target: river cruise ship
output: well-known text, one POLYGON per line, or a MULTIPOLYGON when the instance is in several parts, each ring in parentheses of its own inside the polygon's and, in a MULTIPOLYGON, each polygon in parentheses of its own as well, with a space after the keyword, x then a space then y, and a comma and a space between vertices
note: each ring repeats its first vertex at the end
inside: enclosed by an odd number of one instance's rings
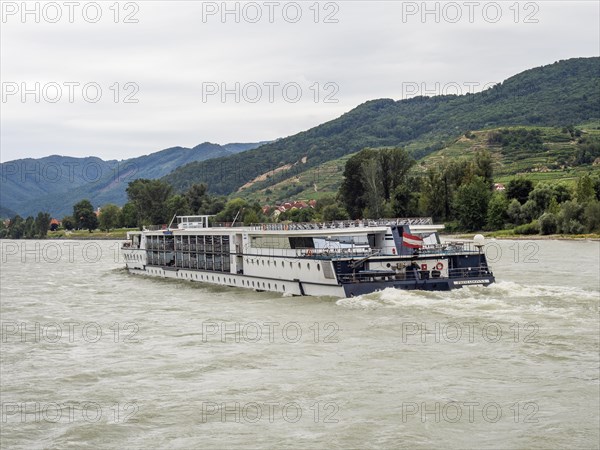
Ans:
POLYGON ((129 233, 121 248, 127 268, 130 273, 296 295, 351 297, 390 288, 409 290, 448 290, 468 285, 488 285, 494 282, 494 276, 486 260, 483 237, 478 235, 474 241, 458 241, 442 242, 438 234, 444 225, 435 225, 430 218, 405 218, 370 220, 340 221, 324 223, 272 223, 248 225, 223 223, 211 223, 212 216, 178 216, 176 227, 162 227, 129 233))

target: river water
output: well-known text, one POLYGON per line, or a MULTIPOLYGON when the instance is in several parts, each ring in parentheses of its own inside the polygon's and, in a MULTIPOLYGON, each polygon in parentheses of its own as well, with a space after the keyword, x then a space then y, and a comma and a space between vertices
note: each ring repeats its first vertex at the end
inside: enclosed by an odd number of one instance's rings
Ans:
POLYGON ((229 448, 242 445, 252 448, 599 448, 599 355, 600 243, 587 241, 493 241, 486 250, 498 282, 491 287, 468 287, 448 293, 385 291, 351 299, 296 297, 127 275, 118 256, 116 241, 2 241, 1 300, 1 448, 229 448))

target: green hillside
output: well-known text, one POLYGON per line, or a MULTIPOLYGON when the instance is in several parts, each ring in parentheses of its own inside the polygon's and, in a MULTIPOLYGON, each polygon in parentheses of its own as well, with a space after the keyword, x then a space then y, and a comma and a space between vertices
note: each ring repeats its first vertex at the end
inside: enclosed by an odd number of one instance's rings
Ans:
POLYGON ((425 157, 420 161, 419 168, 424 169, 432 165, 441 164, 446 160, 462 157, 473 157, 477 151, 486 150, 490 152, 494 160, 495 181, 503 182, 518 174, 524 175, 533 180, 543 180, 547 181, 573 179, 583 172, 600 171, 600 122, 596 121, 572 127, 570 132, 566 127, 507 127, 476 131, 463 135, 445 148, 425 157))
MULTIPOLYGON (((472 131, 450 142, 447 146, 422 158, 414 170, 423 173, 429 167, 460 158, 472 159, 477 151, 486 150, 490 152, 494 161, 495 181, 504 183, 516 175, 525 175, 532 180, 553 182, 574 180, 582 173, 591 171, 600 173, 600 162, 595 159, 600 157, 600 121, 592 121, 573 127, 569 130, 564 127, 506 127, 472 131), (503 146, 495 141, 497 134, 517 137, 503 146)), ((317 199, 325 195, 336 195, 343 178, 343 170, 346 162, 353 154, 349 154, 316 167, 306 168, 304 164, 298 164, 287 170, 268 175, 267 179, 235 193, 236 196, 265 203, 270 203, 298 199, 317 199)), ((421 144, 417 141, 414 146, 421 144)))
MULTIPOLYGON (((366 147, 401 146, 408 148, 417 159, 441 149, 467 131, 512 126, 562 127, 568 124, 579 123, 600 118, 600 57, 570 59, 520 73, 481 93, 458 96, 421 97, 398 101, 383 99, 366 102, 338 118, 309 130, 241 154, 188 164, 162 178, 181 192, 194 183, 205 182, 211 192, 228 195, 261 176, 265 178, 269 173, 276 174, 281 167, 292 166, 295 170, 315 168, 366 147)), ((279 182, 274 175, 270 180, 261 180, 267 184, 279 182)))

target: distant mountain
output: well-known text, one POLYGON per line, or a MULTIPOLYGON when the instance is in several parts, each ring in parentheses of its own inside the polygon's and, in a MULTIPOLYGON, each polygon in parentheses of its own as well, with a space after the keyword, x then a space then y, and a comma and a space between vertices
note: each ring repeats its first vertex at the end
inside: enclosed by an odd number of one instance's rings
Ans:
POLYGON ((138 178, 160 178, 181 166, 191 162, 229 155, 255 148, 265 143, 235 143, 222 146, 206 142, 193 148, 175 147, 138 157, 119 161, 115 160, 105 161, 96 157, 78 158, 54 155, 38 159, 21 159, 0 164, 0 212, 2 217, 15 212, 23 216, 32 215, 40 211, 48 211, 54 216, 61 217, 71 213, 73 204, 84 198, 89 199, 95 207, 108 203, 123 205, 126 201, 126 189, 129 182, 138 178))
POLYGON ((0 206, 0 218, 7 218, 14 217, 16 214, 17 213, 13 211, 4 207, 0 206))
POLYGON ((397 101, 386 99, 368 101, 338 118, 308 130, 243 153, 188 164, 180 167, 163 178, 178 190, 184 190, 194 183, 205 182, 212 193, 230 194, 249 184, 260 182, 262 187, 278 182, 290 171, 300 172, 323 164, 367 147, 394 146, 406 146, 418 159, 444 147, 466 131, 507 126, 560 126, 579 123, 600 117, 600 57, 569 59, 522 72, 481 93, 458 96, 452 95, 415 98, 397 101))

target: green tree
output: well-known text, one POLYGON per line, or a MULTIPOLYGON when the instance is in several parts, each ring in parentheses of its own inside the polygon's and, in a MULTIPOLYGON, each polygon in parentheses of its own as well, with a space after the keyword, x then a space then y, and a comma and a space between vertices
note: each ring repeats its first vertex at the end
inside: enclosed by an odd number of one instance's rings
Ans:
POLYGON ((147 224, 166 224, 170 219, 167 212, 166 203, 172 192, 172 187, 164 181, 158 180, 138 179, 129 183, 127 190, 129 201, 135 205, 138 216, 138 225, 147 224))
POLYGON ((46 212, 39 212, 35 220, 34 229, 35 227, 35 234, 40 238, 46 238, 48 231, 50 226, 51 218, 50 214, 46 212))
POLYGON ((110 232, 110 230, 115 228, 119 225, 120 211, 119 207, 113 204, 107 204, 102 207, 101 208, 99 216, 99 228, 107 232, 110 232))
POLYGON ((134 204, 128 201, 120 210, 119 221, 120 226, 124 228, 133 228, 138 226, 137 214, 137 210, 134 204))
POLYGON ((553 234, 557 232, 557 219, 555 214, 549 212, 544 214, 539 218, 539 222, 540 230, 541 234, 546 235, 553 234))
POLYGON ((190 209, 188 200, 187 196, 177 194, 170 197, 166 202, 167 213, 169 218, 169 223, 175 215, 182 216, 190 214, 190 209))
POLYGON ((237 222, 244 222, 244 215, 246 211, 250 206, 246 200, 239 198, 233 198, 226 203, 222 211, 218 213, 215 219, 218 222, 233 222, 237 215, 237 222))
POLYGON ((594 188, 596 199, 600 201, 600 176, 594 180, 594 188))
POLYGON ((484 150, 482 151, 477 151, 475 154, 474 167, 475 165, 475 174, 483 178, 484 180, 489 186, 491 188, 493 184, 493 160, 489 151, 484 150))
POLYGON ((375 150, 371 149, 365 149, 349 158, 345 165, 343 176, 344 178, 339 191, 339 195, 341 200, 349 214, 353 219, 362 217, 363 212, 367 205, 364 194, 365 190, 362 166, 364 162, 373 158, 375 154, 375 150))
POLYGON ((396 147, 394 148, 383 148, 375 149, 367 148, 353 156, 347 161, 344 171, 344 180, 339 191, 339 197, 351 217, 358 218, 367 215, 371 217, 381 217, 393 201, 392 197, 396 187, 407 182, 408 175, 415 162, 413 158, 402 148, 396 147))
POLYGON ((343 207, 338 204, 331 204, 324 207, 322 211, 322 217, 323 221, 348 220, 349 216, 347 212, 343 207))
POLYGON ((418 183, 416 179, 409 179, 408 183, 401 183, 395 188, 392 194, 392 215, 395 217, 411 217, 419 215, 419 200, 418 183))
POLYGON ((309 222, 313 220, 316 215, 316 211, 312 208, 303 208, 301 209, 295 208, 285 212, 280 215, 282 221, 289 220, 296 222, 309 222))
POLYGON ((75 222, 75 227, 78 229, 88 229, 90 233, 98 227, 98 220, 90 201, 85 199, 74 205, 73 210, 73 215, 75 222))
POLYGON ((532 200, 527 200, 521 207, 521 214, 522 222, 526 224, 530 222, 539 217, 540 213, 537 208, 536 203, 532 200))
POLYGON ((523 223, 523 218, 521 210, 521 205, 517 199, 512 199, 509 203, 507 210, 507 217, 511 224, 515 225, 519 225, 523 223))
POLYGON ((548 212, 556 216, 559 213, 560 209, 560 205, 555 196, 553 196, 550 201, 546 210, 548 212))
POLYGON ((25 224, 24 220, 21 216, 17 215, 10 220, 8 227, 7 234, 10 239, 20 239, 24 237, 25 231, 25 224))
POLYGON ((396 187, 406 182, 409 171, 415 164, 415 160, 409 155, 407 151, 399 147, 387 148, 379 150, 377 156, 381 175, 383 192, 382 193, 384 201, 389 201, 396 187))
POLYGON ((572 199, 571 189, 566 184, 562 183, 559 183, 553 186, 554 192, 554 196, 556 199, 557 203, 562 203, 568 200, 572 199))
POLYGON ((27 239, 32 239, 36 237, 35 220, 32 216, 28 216, 25 220, 24 227, 24 233, 23 237, 27 239))
POLYGON ((584 209, 583 206, 574 201, 566 201, 561 205, 561 209, 557 218, 557 227, 559 232, 566 234, 579 234, 583 232, 584 228, 582 223, 582 217, 584 209))
POLYGON ((593 182, 590 176, 586 173, 578 179, 576 190, 576 198, 578 203, 584 204, 595 199, 595 192, 593 182))
POLYGON ((72 216, 64 216, 61 222, 62 223, 62 227, 66 230, 72 230, 75 228, 76 224, 72 216))
POLYGON ((487 219, 487 227, 492 230, 498 230, 503 228, 508 218, 507 214, 508 204, 509 204, 508 200, 504 194, 500 192, 497 192, 492 195, 488 206, 487 219))
POLYGON ((536 218, 540 216, 543 212, 547 210, 553 197, 555 196, 556 191, 552 187, 545 183, 539 183, 529 194, 528 199, 534 203, 535 215, 536 218))
POLYGON ((457 218, 461 227, 466 230, 479 230, 483 228, 486 223, 488 206, 491 195, 488 185, 484 179, 480 177, 475 177, 470 183, 462 185, 457 191, 454 206, 457 218))
POLYGON ((600 232, 600 201, 594 200, 587 203, 584 210, 583 215, 583 221, 586 228, 586 231, 590 233, 595 232, 600 232))
POLYGON ((526 202, 528 198, 529 194, 533 189, 533 184, 531 180, 520 177, 510 180, 506 187, 506 195, 509 200, 516 199, 522 204, 526 202))
POLYGON ((447 212, 451 208, 446 208, 448 192, 446 180, 442 171, 438 168, 429 168, 423 182, 423 186, 420 198, 421 208, 425 213, 426 215, 431 216, 435 221, 439 221, 448 217, 447 212))
POLYGON ((194 183, 188 190, 185 194, 191 214, 200 214, 203 209, 210 200, 207 194, 207 186, 204 184, 194 183))
POLYGON ((363 180, 363 184, 365 189, 366 206, 364 216, 370 218, 380 218, 382 213, 384 199, 383 194, 382 172, 381 167, 376 159, 371 159, 364 162, 361 168, 363 180))

